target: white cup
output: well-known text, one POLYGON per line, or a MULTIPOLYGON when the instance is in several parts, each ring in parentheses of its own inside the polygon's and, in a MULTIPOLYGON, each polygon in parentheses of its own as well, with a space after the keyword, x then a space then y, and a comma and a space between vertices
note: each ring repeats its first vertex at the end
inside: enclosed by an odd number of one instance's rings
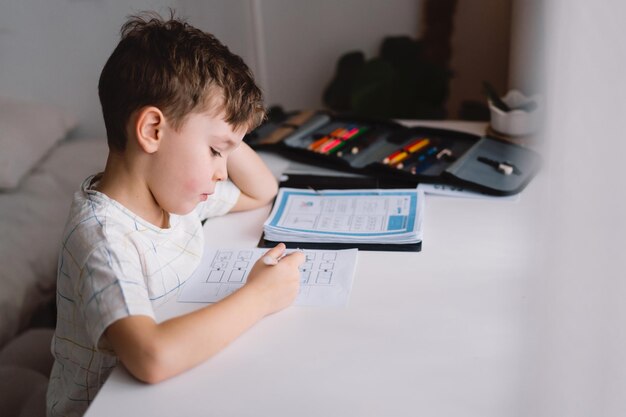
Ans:
POLYGON ((496 131, 503 134, 511 136, 525 136, 531 134, 536 131, 539 126, 542 109, 541 98, 537 95, 527 97, 518 90, 511 90, 501 99, 512 109, 507 112, 496 107, 490 99, 488 101, 491 117, 491 127, 496 131), (531 109, 523 109, 519 107, 531 105, 531 109))

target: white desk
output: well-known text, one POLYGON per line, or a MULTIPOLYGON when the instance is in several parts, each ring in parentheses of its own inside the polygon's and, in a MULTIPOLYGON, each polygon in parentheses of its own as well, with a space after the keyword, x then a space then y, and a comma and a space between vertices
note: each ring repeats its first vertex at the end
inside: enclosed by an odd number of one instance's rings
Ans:
MULTIPOLYGON (((523 365, 525 265, 529 262, 526 209, 532 203, 535 186, 531 183, 518 201, 479 200, 438 197, 427 197, 423 249, 418 253, 382 252, 360 252, 349 307, 345 309, 292 307, 264 319, 223 351, 199 367, 165 382, 153 386, 136 381, 122 366, 115 370, 88 411, 87 416, 315 416, 463 416, 498 417, 514 415, 518 405, 520 377, 523 365)), ((267 207, 249 212, 237 213, 210 220, 205 224, 207 244, 220 247, 237 246, 256 246, 268 211, 267 207)), ((199 306, 172 302, 156 311, 160 319, 183 313, 199 306)), ((439 122, 430 125, 462 129, 482 133, 484 124, 439 122)), ((274 170, 282 170, 288 163, 275 155, 263 154, 274 170)))

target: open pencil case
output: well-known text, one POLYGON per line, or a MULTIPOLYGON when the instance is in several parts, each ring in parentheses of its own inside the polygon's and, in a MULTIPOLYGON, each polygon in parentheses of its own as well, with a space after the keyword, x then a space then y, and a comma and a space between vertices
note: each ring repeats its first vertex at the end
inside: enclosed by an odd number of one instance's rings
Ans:
POLYGON ((378 120, 318 111, 300 111, 269 120, 243 138, 254 149, 276 150, 288 158, 315 165, 362 174, 383 179, 396 187, 405 186, 414 186, 421 183, 449 184, 493 195, 511 195, 520 192, 532 179, 540 167, 540 158, 537 153, 525 147, 493 138, 452 130, 417 126, 407 127, 390 120, 378 120))

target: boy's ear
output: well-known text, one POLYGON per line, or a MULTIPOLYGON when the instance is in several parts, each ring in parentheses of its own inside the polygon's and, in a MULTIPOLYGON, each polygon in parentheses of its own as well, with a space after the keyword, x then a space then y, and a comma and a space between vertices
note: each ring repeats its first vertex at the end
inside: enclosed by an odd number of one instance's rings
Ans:
POLYGON ((157 151, 161 142, 165 120, 165 118, 161 110, 153 106, 147 106, 140 110, 137 116, 135 127, 135 134, 137 138, 138 145, 147 153, 151 154, 157 151))

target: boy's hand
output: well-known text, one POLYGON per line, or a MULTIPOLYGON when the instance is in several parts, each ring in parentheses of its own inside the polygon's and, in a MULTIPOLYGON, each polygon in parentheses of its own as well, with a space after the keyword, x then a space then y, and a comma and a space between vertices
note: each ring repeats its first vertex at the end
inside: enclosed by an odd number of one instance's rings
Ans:
POLYGON ((298 268, 305 260, 304 254, 300 252, 294 252, 283 257, 286 247, 281 243, 271 249, 255 263, 248 277, 246 286, 250 289, 257 291, 261 301, 266 304, 266 314, 270 314, 280 310, 292 304, 298 294, 300 283, 300 273, 298 268), (265 258, 279 260, 275 265, 267 265, 264 261, 265 258))

